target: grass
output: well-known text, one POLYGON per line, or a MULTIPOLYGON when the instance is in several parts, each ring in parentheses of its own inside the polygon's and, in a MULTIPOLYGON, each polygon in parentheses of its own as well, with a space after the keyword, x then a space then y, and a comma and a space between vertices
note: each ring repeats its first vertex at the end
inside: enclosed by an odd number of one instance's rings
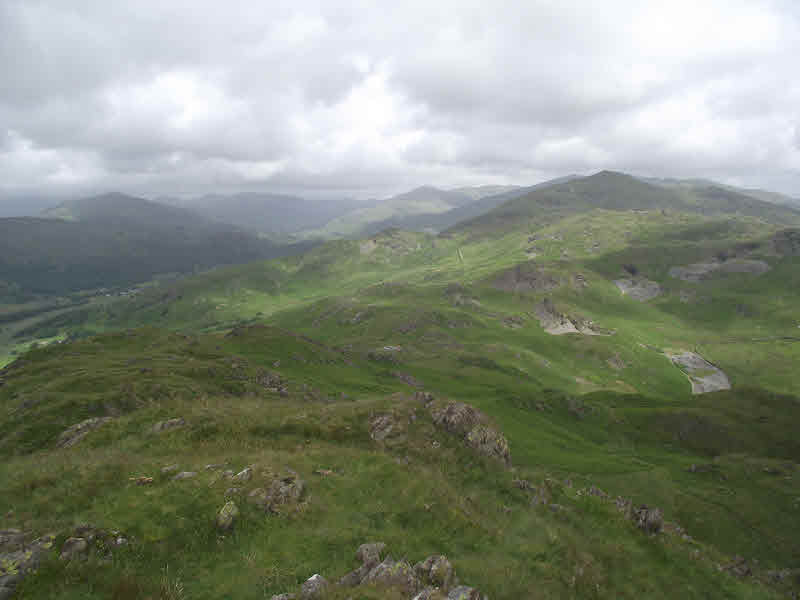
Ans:
MULTIPOLYGON (((294 588, 316 571, 332 579, 355 567, 353 553, 360 543, 381 538, 396 555, 415 561, 435 552, 449 555, 462 579, 496 598, 707 597, 769 598, 780 592, 761 583, 763 572, 800 564, 800 475, 796 434, 800 403, 796 395, 797 257, 773 257, 762 249, 776 228, 745 217, 734 222, 694 215, 603 211, 579 214, 535 230, 527 220, 490 238, 467 232, 439 237, 390 230, 363 247, 358 241, 334 241, 299 257, 222 269, 144 290, 138 297, 90 307, 87 313, 42 321, 29 332, 67 335, 76 330, 101 335, 32 350, 9 370, 0 389, 0 526, 63 532, 84 521, 130 533, 136 542, 110 562, 68 565, 52 559, 20 589, 20 597, 262 598, 294 588), (204 465, 256 466, 255 488, 291 467, 307 482, 307 494, 297 509, 269 518, 241 499, 242 519, 232 535, 219 538, 212 523, 228 486, 204 465), (412 377, 437 396, 466 401, 487 413, 511 444, 514 471, 483 461, 434 425, 399 374, 412 377), (762 275, 734 274, 695 284, 670 278, 667 271, 751 241, 772 270, 762 275), (620 515, 610 502, 577 493, 592 485, 661 509, 693 537, 646 536, 620 515), (665 356, 666 350, 694 350, 729 374, 733 390, 692 397, 687 377, 665 356), (548 292, 504 292, 493 285, 498 273, 528 259, 534 245, 536 266, 553 273, 562 285, 548 292), (610 335, 547 335, 532 310, 547 296, 562 313, 591 320, 610 335), (638 275, 660 282, 664 295, 643 304, 622 296, 612 282, 633 265, 638 275), (55 449, 57 436, 73 423, 102 414, 115 419, 69 450, 55 449), (511 482, 520 477, 551 487, 562 512, 536 505, 511 482), (403 424, 397 436, 380 445, 367 435, 370 416, 389 412, 403 424), (757 578, 738 580, 717 569, 735 555, 758 560, 757 578), (176 416, 187 418, 188 427, 157 436, 147 433, 154 422, 176 416), (199 476, 174 482, 159 469, 174 462, 199 476), (279 375, 287 388, 284 396, 265 388, 263 377, 279 375), (129 477, 153 475, 153 486, 136 486, 129 477)), ((379 590, 364 590, 363 597, 384 597, 379 590)))

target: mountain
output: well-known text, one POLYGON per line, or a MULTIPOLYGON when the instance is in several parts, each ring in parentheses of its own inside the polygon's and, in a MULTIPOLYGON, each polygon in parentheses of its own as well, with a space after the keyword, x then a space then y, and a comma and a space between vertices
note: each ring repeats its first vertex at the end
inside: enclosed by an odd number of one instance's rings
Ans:
POLYGON ((264 193, 242 193, 230 195, 215 194, 178 201, 180 206, 193 210, 210 219, 232 224, 251 231, 262 233, 283 235, 290 234, 303 230, 321 227, 331 220, 356 209, 364 207, 365 202, 349 199, 338 199, 312 200, 294 196, 264 193))
POLYGON ((719 183, 711 180, 701 179, 644 178, 642 180, 652 184, 661 186, 680 191, 690 193, 709 188, 719 188, 755 199, 775 204, 785 205, 796 209, 800 209, 800 199, 775 192, 760 189, 744 188, 719 183))
POLYGON ((706 215, 735 215, 757 217, 773 223, 787 225, 800 224, 800 210, 763 201, 716 185, 698 186, 679 190, 660 185, 653 185, 630 175, 611 171, 602 171, 597 174, 534 190, 507 201, 483 215, 464 221, 453 227, 450 231, 495 231, 532 223, 545 224, 573 214, 597 209, 612 210, 666 210, 696 213, 706 215))
POLYGON ((41 218, 0 218, 0 281, 34 294, 58 294, 91 288, 119 286, 147 280, 160 273, 189 272, 222 264, 238 263, 285 254, 290 251, 233 226, 211 221, 191 211, 121 194, 108 194, 66 202, 44 212, 41 218))

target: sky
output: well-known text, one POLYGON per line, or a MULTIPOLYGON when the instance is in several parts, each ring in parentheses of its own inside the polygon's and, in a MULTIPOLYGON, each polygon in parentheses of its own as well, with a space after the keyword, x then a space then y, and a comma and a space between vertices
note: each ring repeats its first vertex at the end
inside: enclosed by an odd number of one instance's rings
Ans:
POLYGON ((730 184, 767 188, 800 197, 800 4, 793 0, 562 1, 406 0, 402 2, 183 0, 92 1, 0 0, 0 205, 115 190, 151 197, 244 191, 277 191, 317 197, 383 197, 421 185, 531 184, 556 176, 610 169, 651 176, 713 178, 730 184))

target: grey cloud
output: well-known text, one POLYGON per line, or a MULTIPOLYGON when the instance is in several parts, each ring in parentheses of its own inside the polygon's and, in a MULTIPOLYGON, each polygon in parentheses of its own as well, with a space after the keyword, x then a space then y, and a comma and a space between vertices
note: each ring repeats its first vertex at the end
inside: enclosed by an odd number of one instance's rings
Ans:
POLYGON ((550 176, 608 168, 660 175, 708 176, 800 194, 800 135, 796 129, 800 90, 794 76, 795 56, 800 55, 798 7, 793 2, 714 0, 701 4, 680 0, 667 4, 612 0, 595 9, 585 3, 455 1, 390 3, 293 1, 264 3, 195 1, 111 3, 98 1, 7 0, 0 5, 0 194, 69 194, 117 188, 148 195, 264 189, 322 194, 383 195, 419 184, 528 183, 550 176))

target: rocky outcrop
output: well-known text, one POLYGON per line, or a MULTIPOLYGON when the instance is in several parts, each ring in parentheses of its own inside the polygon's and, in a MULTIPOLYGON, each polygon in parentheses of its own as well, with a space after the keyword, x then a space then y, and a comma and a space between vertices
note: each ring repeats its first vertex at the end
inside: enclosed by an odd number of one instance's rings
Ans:
POLYGON ((657 282, 642 278, 624 278, 613 281, 622 294, 640 302, 645 302, 661 295, 663 291, 661 287, 657 282))
POLYGON ((496 275, 491 283, 493 287, 502 291, 519 292, 546 292, 554 290, 560 286, 560 281, 550 274, 545 272, 534 262, 527 262, 519 264, 496 275))
POLYGON ((686 351, 678 354, 667 354, 671 361, 677 366, 686 374, 690 381, 693 394, 700 394, 722 390, 726 390, 731 388, 730 382, 726 374, 720 369, 697 354, 693 352, 686 351))
MULTIPOLYGON (((406 560, 395 560, 389 556, 384 556, 386 545, 380 541, 360 545, 356 553, 356 557, 361 566, 340 578, 335 585, 345 588, 356 588, 363 585, 372 587, 415 600, 443 600, 448 599, 489 600, 473 588, 459 584, 453 565, 445 555, 431 555, 413 566, 406 560)), ((303 585, 298 598, 309 600, 322 597, 324 593, 331 586, 323 576, 317 574, 308 579, 303 585)), ((286 593, 272 596, 272 600, 290 600, 296 597, 293 593, 286 593)), ((358 591, 354 590, 353 597, 358 596, 358 591)))
POLYGON ((248 495, 248 501, 263 509, 267 512, 276 513, 285 508, 291 508, 299 503, 305 491, 305 482, 295 473, 290 473, 273 481, 267 489, 263 488, 257 488, 251 491, 248 495))
POLYGON ((53 535, 47 535, 30 542, 25 541, 29 537, 18 529, 0 530, 0 600, 12 597, 18 584, 31 572, 37 568, 45 556, 52 550, 55 538, 53 535))
POLYGON ((554 335, 561 335, 571 333, 577 333, 587 335, 608 335, 610 332, 603 331, 597 328, 592 321, 580 317, 567 315, 558 310, 549 298, 546 298, 534 307, 533 311, 542 328, 549 334, 554 335))
POLYGON ((85 538, 79 537, 70 537, 63 543, 59 559, 69 561, 77 559, 84 559, 87 557, 89 549, 89 545, 85 538))
POLYGON ((488 425, 488 417, 470 405, 458 402, 450 402, 443 406, 433 403, 429 405, 434 424, 450 433, 461 437, 470 448, 483 455, 500 461, 508 467, 511 463, 510 449, 506 438, 499 431, 488 425))
POLYGON ((56 444, 56 448, 68 448, 75 445, 87 436, 90 432, 95 430, 112 420, 111 417, 94 417, 85 420, 73 425, 60 434, 59 438, 56 444))

